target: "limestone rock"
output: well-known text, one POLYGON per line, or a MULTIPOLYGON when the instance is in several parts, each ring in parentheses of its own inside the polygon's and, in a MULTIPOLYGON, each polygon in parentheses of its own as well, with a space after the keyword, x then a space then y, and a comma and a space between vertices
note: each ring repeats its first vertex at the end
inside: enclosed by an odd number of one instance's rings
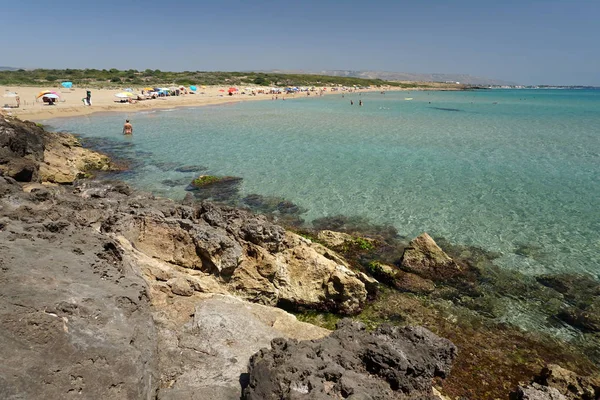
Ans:
POLYGON ((346 262, 334 252, 274 225, 261 216, 256 216, 246 212, 204 203, 198 208, 180 206, 169 214, 143 211, 130 213, 106 222, 103 229, 117 233, 128 239, 135 248, 159 260, 185 268, 198 269, 214 276, 233 293, 239 294, 248 300, 270 305, 279 305, 295 309, 308 308, 336 311, 345 314, 355 314, 361 310, 367 298, 367 286, 371 292, 376 290, 376 282, 349 269, 346 262))
POLYGON ((262 400, 288 398, 333 399, 345 398, 368 399, 403 399, 408 398, 433 399, 432 382, 433 377, 447 377, 457 349, 450 341, 438 337, 424 328, 383 325, 370 334, 362 324, 345 320, 338 324, 338 329, 329 336, 319 340, 300 342, 292 340, 276 339, 271 342, 272 350, 264 349, 251 357, 249 371, 249 384, 244 391, 244 400, 262 400))
POLYGON ((180 325, 174 323, 173 319, 163 321, 165 328, 162 338, 160 351, 164 361, 161 365, 166 373, 162 378, 165 383, 158 393, 157 398, 161 400, 184 398, 202 400, 206 399, 239 400, 242 383, 246 381, 247 361, 251 355, 270 344, 271 340, 277 337, 293 338, 303 340, 317 339, 327 335, 330 331, 297 321, 295 317, 279 309, 241 301, 230 296, 215 295, 195 302, 193 309, 193 317, 180 325))
POLYGON ((40 166, 40 177, 42 181, 52 182, 62 184, 70 184, 77 179, 85 177, 93 170, 109 170, 114 169, 107 156, 83 148, 79 142, 73 136, 62 133, 57 133, 45 132, 45 140, 44 159, 40 166))
POLYGON ((172 292, 177 295, 184 296, 193 296, 194 290, 187 280, 186 280, 181 277, 177 277, 179 278, 174 278, 166 282, 170 287, 172 292))
POLYGON ((441 249, 427 233, 424 233, 411 241, 405 250, 401 262, 401 267, 407 271, 414 273, 424 278, 436 281, 442 281, 455 278, 462 273, 460 266, 441 249))

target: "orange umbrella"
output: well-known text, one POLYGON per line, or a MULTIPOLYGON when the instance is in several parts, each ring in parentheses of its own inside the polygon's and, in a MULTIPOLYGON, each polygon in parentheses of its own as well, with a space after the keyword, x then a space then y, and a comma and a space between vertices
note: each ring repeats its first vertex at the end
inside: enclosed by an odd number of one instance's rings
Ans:
POLYGON ((61 96, 57 93, 58 92, 47 90, 45 91, 41 91, 43 92, 38 93, 37 98, 43 97, 45 95, 49 94, 53 94, 59 97, 61 96))

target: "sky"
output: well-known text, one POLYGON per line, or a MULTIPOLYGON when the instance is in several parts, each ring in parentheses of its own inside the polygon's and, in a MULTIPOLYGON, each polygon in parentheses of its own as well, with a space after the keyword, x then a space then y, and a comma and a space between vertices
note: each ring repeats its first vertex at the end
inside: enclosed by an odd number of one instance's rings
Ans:
POLYGON ((459 73, 498 79, 524 84, 600 85, 600 0, 443 0, 344 0, 281 0, 215 0, 119 0, 0 0, 2 20, 0 27, 0 65, 25 68, 159 69, 166 71, 234 71, 279 69, 314 71, 334 69, 391 71, 419 73, 459 73))

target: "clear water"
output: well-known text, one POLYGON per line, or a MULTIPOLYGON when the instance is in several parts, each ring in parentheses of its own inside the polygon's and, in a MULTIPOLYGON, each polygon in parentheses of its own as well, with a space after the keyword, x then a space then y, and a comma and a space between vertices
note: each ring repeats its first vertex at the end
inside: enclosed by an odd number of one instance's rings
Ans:
POLYGON ((564 271, 600 274, 600 90, 494 90, 471 92, 397 92, 342 95, 244 103, 127 114, 113 114, 46 121, 53 129, 70 131, 86 137, 109 138, 130 146, 144 163, 123 178, 136 187, 178 199, 183 197, 185 184, 172 188, 161 183, 166 179, 191 180, 194 174, 173 171, 177 165, 206 165, 209 174, 243 177, 242 192, 284 197, 306 209, 305 220, 334 215, 363 216, 375 223, 393 224, 402 235, 415 236, 424 231, 459 244, 474 245, 503 254, 495 263, 531 274, 564 271), (131 139, 120 134, 125 117, 131 119, 136 131, 131 139), (363 108, 356 104, 363 99, 363 108))

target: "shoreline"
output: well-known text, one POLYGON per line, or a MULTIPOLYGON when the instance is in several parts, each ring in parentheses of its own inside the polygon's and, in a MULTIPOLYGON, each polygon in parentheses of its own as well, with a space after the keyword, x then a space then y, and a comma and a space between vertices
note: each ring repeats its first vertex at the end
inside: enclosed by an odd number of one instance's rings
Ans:
MULTIPOLYGON (((85 106, 80 100, 85 97, 85 89, 81 88, 75 89, 51 88, 60 94, 61 98, 57 104, 53 106, 45 105, 35 99, 37 94, 48 87, 10 86, 0 86, 0 93, 17 92, 21 100, 21 108, 0 108, 0 115, 16 117, 22 120, 41 121, 50 119, 78 117, 101 113, 133 113, 144 111, 176 108, 193 107, 250 101, 261 101, 272 100, 272 94, 258 94, 254 96, 249 94, 236 94, 232 96, 222 94, 222 87, 208 87, 201 93, 167 97, 140 101, 133 104, 115 102, 115 94, 120 90, 112 89, 92 89, 92 106, 85 106)), ((403 91, 459 91, 463 89, 441 88, 401 88, 385 89, 381 88, 363 89, 355 89, 351 92, 332 91, 329 87, 322 95, 327 96, 339 94, 367 93, 384 91, 388 92, 403 91)), ((306 96, 303 92, 296 95, 290 95, 278 94, 279 98, 291 99, 320 97, 317 92, 311 92, 311 96, 306 96)), ((0 105, 14 103, 14 99, 2 98, 0 105)))

